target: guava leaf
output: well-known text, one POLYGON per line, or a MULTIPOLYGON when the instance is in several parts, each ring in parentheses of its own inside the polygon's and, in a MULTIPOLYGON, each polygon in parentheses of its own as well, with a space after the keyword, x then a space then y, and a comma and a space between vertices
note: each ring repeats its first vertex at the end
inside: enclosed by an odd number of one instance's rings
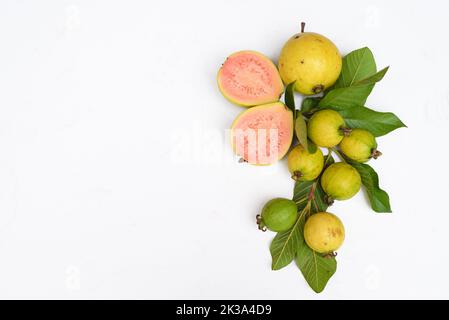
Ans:
POLYGON ((272 270, 278 270, 286 266, 291 263, 294 259, 296 254, 297 248, 299 248, 304 241, 302 234, 302 230, 303 228, 305 215, 304 212, 301 212, 294 226, 290 230, 283 232, 279 232, 275 237, 271 243, 270 247, 270 251, 272 258, 272 270))
POLYGON ((297 119, 296 117, 295 124, 295 132, 299 142, 304 148, 304 149, 308 150, 307 128, 307 125, 305 120, 303 117, 301 112, 298 112, 297 119))
POLYGON ((324 162, 323 173, 325 168, 326 169, 329 165, 330 165, 334 163, 335 163, 335 161, 332 156, 332 154, 330 151, 324 158, 324 162))
POLYGON ((383 69, 372 75, 359 81, 355 84, 356 86, 369 85, 374 84, 382 80, 389 68, 389 66, 388 66, 383 69))
POLYGON ((315 181, 296 181, 294 186, 293 199, 291 200, 295 201, 298 207, 298 210, 302 210, 306 207, 308 200, 309 195, 312 189, 317 182, 315 181))
POLYGON ((315 191, 316 181, 299 181, 295 183, 293 199, 296 203, 298 208, 298 212, 300 212, 298 219, 293 227, 287 231, 278 233, 273 240, 270 246, 270 251, 272 258, 272 270, 278 270, 288 265, 295 259, 296 251, 304 240, 302 236, 302 232, 305 216, 305 209, 307 204, 313 187, 315 191))
POLYGON ((296 258, 296 263, 302 274, 309 285, 317 294, 323 291, 328 281, 332 276, 335 272, 337 267, 337 263, 335 257, 329 256, 324 257, 320 254, 314 251, 307 246, 304 241, 301 246, 298 248, 296 258))
MULTIPOLYGON (((321 175, 317 178, 317 182, 313 196, 312 203, 311 211, 314 212, 322 212, 326 211, 329 206, 328 202, 327 201, 327 196, 323 189, 321 185, 320 180, 321 175)), ((325 156, 324 161, 323 173, 327 167, 335 162, 330 152, 329 154, 325 156)))
POLYGON ((334 89, 328 92, 319 103, 319 108, 327 108, 332 109, 337 111, 360 106, 365 104, 366 101, 374 86, 375 85, 363 85, 359 86, 354 86, 334 89))
POLYGON ((380 213, 388 213, 392 212, 389 199, 389 195, 384 190, 380 189, 379 184, 379 179, 377 174, 373 168, 367 164, 351 161, 347 160, 359 173, 361 177, 362 183, 366 189, 371 206, 374 211, 380 213))
POLYGON ((376 137, 384 135, 398 128, 407 127, 397 116, 390 112, 378 112, 368 108, 364 107, 354 107, 356 108, 345 109, 338 111, 344 119, 347 125, 351 128, 359 128, 367 130, 371 132, 376 137))
POLYGON ((303 114, 312 112, 313 110, 317 108, 319 103, 321 99, 321 97, 309 97, 304 99, 303 100, 301 106, 301 111, 303 114))
POLYGON ((330 108, 336 110, 342 110, 347 108, 351 108, 364 105, 376 82, 382 80, 389 67, 387 67, 376 73, 376 64, 371 51, 365 47, 352 52, 343 58, 342 70, 338 79, 334 86, 327 93, 319 103, 319 108, 330 108))
POLYGON ((311 153, 315 153, 317 149, 316 143, 315 145, 311 140, 308 140, 308 152, 311 153))
POLYGON ((361 80, 366 78, 376 73, 376 63, 373 55, 370 49, 366 47, 352 51, 343 58, 342 63, 342 69, 339 77, 336 82, 334 86, 335 90, 337 88, 349 87, 361 80))
POLYGON ((296 81, 293 82, 287 85, 285 92, 284 101, 286 106, 293 112, 294 118, 295 120, 296 116, 296 111, 294 95, 294 88, 296 81))
POLYGON ((321 184, 318 180, 316 187, 313 199, 312 200, 312 212, 325 212, 329 206, 326 199, 326 195, 324 191, 321 186, 321 184))

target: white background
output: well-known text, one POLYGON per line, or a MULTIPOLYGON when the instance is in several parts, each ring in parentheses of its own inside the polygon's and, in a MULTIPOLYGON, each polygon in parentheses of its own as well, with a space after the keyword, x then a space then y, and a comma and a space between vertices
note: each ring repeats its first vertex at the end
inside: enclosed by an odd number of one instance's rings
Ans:
POLYGON ((285 299, 402 298, 448 298, 448 208, 449 177, 448 170, 449 85, 448 1, 230 1, 1 1, 0 13, 0 298, 281 298, 285 299), (338 270, 320 296, 310 289, 294 264, 278 272, 270 271, 269 243, 274 234, 258 232, 254 219, 265 202, 274 197, 291 197, 293 185, 283 160, 270 168, 238 164, 225 140, 225 131, 242 109, 227 102, 218 91, 214 76, 226 56, 237 50, 256 49, 276 60, 284 42, 297 31, 301 20, 307 21, 307 30, 322 33, 334 41, 343 53, 368 45, 374 53, 379 67, 392 66, 384 80, 376 86, 367 105, 378 110, 395 112, 408 126, 378 140, 383 156, 372 164, 380 174, 382 187, 389 192, 394 214, 372 213, 362 192, 350 201, 336 203, 330 210, 342 217, 348 236, 338 255, 338 270))

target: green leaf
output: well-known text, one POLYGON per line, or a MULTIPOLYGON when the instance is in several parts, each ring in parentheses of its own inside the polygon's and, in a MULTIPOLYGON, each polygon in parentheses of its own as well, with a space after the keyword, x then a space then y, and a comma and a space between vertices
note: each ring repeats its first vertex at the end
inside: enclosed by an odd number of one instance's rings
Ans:
POLYGON ((303 100, 301 106, 301 112, 304 113, 308 113, 317 108, 320 100, 321 100, 321 97, 308 97, 303 100))
POLYGON ((297 250, 296 263, 308 284, 315 292, 319 293, 323 291, 328 281, 332 276, 335 272, 337 267, 337 263, 335 257, 329 256, 325 256, 325 257, 309 248, 304 242, 297 250))
POLYGON ((317 148, 316 144, 312 142, 312 141, 308 139, 308 152, 311 153, 315 153, 317 149, 317 148))
POLYGON ((335 110, 342 110, 347 108, 351 108, 364 105, 376 82, 382 80, 389 67, 387 67, 376 73, 376 64, 371 51, 365 47, 352 52, 343 58, 342 70, 336 83, 333 87, 324 97, 319 103, 319 108, 331 108, 335 110))
POLYGON ((388 112, 378 112, 365 107, 359 107, 361 106, 352 108, 340 110, 339 112, 344 119, 346 123, 350 128, 359 128, 367 130, 371 132, 376 137, 384 135, 398 128, 407 126, 396 116, 392 113, 388 112))
POLYGON ((307 125, 301 113, 299 111, 295 122, 295 132, 299 142, 304 148, 308 150, 307 128, 307 125))
POLYGON ((316 182, 314 181, 296 181, 294 186, 293 199, 291 200, 295 201, 298 207, 298 210, 302 210, 306 207, 309 195, 313 186, 316 182))
POLYGON ((339 111, 349 108, 353 108, 359 106, 364 105, 366 101, 374 86, 375 85, 364 85, 360 86, 354 86, 334 89, 328 92, 324 97, 319 103, 318 108, 327 108, 339 111))
POLYGON ((377 174, 372 167, 367 164, 357 162, 346 159, 359 173, 361 177, 362 183, 365 186, 372 209, 376 212, 381 213, 388 213, 392 212, 389 200, 389 197, 387 193, 379 187, 379 179, 377 174))
POLYGON ((270 246, 270 251, 272 258, 272 270, 278 270, 286 266, 292 262, 296 254, 297 248, 299 248, 304 241, 302 233, 304 222, 305 215, 303 211, 302 211, 295 224, 290 230, 283 232, 279 232, 275 237, 272 242, 270 246))
POLYGON ((376 73, 376 65, 374 57, 370 49, 366 47, 364 47, 351 52, 344 57, 342 63, 342 70, 339 77, 334 86, 336 88, 349 87, 361 80, 366 78, 376 73))
POLYGON ((335 161, 332 156, 332 154, 333 153, 329 152, 328 153, 325 157, 324 162, 323 171, 330 165, 334 163, 335 161))
POLYGON ((374 84, 382 80, 389 68, 390 67, 385 67, 385 68, 378 72, 373 75, 366 78, 357 82, 355 85, 359 86, 360 85, 367 85, 374 84))
POLYGON ((312 202, 312 212, 325 212, 329 206, 327 201, 326 200, 326 194, 322 188, 318 180, 316 187, 314 195, 312 202))
POLYGON ((294 88, 296 81, 293 82, 287 85, 285 92, 284 101, 285 101, 285 105, 292 111, 294 116, 296 116, 296 111, 294 95, 294 88))

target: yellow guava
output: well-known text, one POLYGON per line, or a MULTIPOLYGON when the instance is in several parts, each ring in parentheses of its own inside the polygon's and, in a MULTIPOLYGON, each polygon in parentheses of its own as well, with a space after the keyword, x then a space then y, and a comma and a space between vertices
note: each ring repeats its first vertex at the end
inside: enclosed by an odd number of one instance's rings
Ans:
POLYGON ((321 149, 317 147, 315 153, 310 153, 300 145, 299 145, 290 151, 288 158, 288 168, 294 180, 303 181, 309 181, 313 180, 318 177, 322 170, 324 165, 324 158, 321 149))
POLYGON ((345 232, 344 227, 340 219, 334 214, 326 212, 320 212, 312 215, 308 218, 304 226, 304 238, 308 246, 313 250, 320 253, 329 253, 338 249, 343 243, 345 236, 345 232))
POLYGON ((321 185, 323 189, 330 199, 328 200, 346 200, 353 197, 360 189, 361 185, 361 179, 360 175, 356 169, 350 165, 342 162, 338 162, 331 165, 324 171, 321 177, 321 185))
POLYGON ((352 129, 350 133, 343 138, 339 146, 343 153, 349 158, 356 161, 361 163, 366 162, 371 158, 377 159, 382 153, 377 150, 377 143, 373 134, 366 130, 362 129, 352 129))
POLYGON ((306 95, 310 95, 320 93, 334 84, 340 75, 342 64, 342 59, 338 49, 332 41, 320 34, 309 32, 303 32, 294 35, 288 40, 282 49, 279 59, 278 67, 282 80, 286 85, 296 80, 295 90, 306 95))
POLYGON ((340 143, 344 136, 345 124, 344 120, 338 112, 331 110, 326 109, 317 112, 313 114, 308 123, 308 137, 317 145, 321 147, 334 147, 340 143))

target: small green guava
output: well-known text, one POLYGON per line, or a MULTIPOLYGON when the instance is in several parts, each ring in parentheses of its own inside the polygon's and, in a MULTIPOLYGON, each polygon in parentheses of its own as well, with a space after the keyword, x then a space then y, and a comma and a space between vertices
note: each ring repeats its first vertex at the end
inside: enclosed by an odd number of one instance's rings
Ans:
POLYGON ((288 158, 288 168, 291 174, 293 179, 299 181, 309 181, 313 180, 318 177, 322 170, 324 165, 324 158, 321 150, 318 147, 314 153, 309 153, 303 146, 299 145, 290 151, 288 158))
POLYGON ((323 189, 327 195, 330 203, 334 200, 345 200, 349 199, 355 195, 360 189, 361 185, 361 179, 360 175, 356 169, 350 165, 342 162, 338 162, 331 165, 325 170, 321 177, 321 185, 323 189))
POLYGON ((319 111, 313 114, 308 123, 308 137, 317 145, 321 147, 333 147, 339 144, 343 138, 346 131, 345 124, 344 120, 339 113, 333 110, 329 110, 325 110, 319 111))
POLYGON ((314 214, 309 217, 304 226, 304 238, 308 246, 315 251, 321 253, 329 253, 338 249, 344 241, 345 235, 345 229, 340 219, 332 213, 324 212, 320 212, 314 214))
POLYGON ((285 231, 289 229, 294 225, 296 221, 298 216, 297 211, 297 207, 296 203, 292 200, 283 198, 276 198, 267 202, 264 206, 260 215, 257 215, 256 219, 260 230, 265 231, 268 229, 275 232, 280 232, 285 231))
POLYGON ((345 136, 340 143, 339 147, 346 156, 351 159, 361 163, 366 162, 371 158, 377 159, 382 153, 377 150, 377 143, 373 134, 366 130, 362 129, 353 129, 350 133, 345 136))

